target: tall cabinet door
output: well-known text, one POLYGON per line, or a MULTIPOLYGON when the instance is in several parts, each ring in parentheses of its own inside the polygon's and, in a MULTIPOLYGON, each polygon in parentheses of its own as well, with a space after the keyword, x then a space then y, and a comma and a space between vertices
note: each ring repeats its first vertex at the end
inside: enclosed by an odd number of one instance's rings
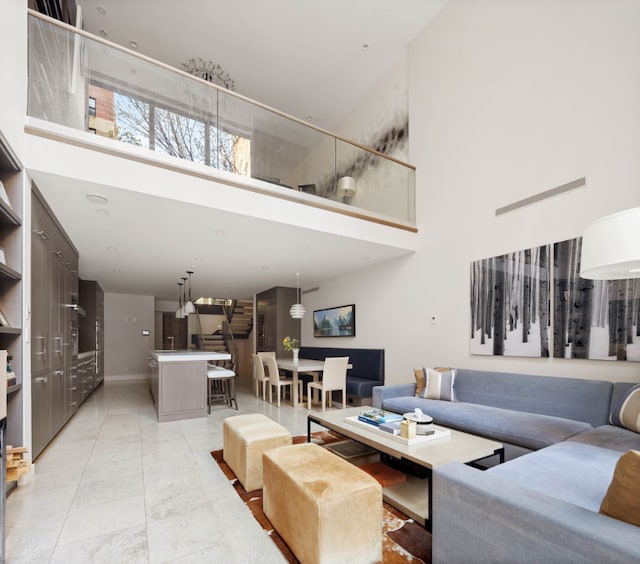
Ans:
POLYGON ((41 218, 36 212, 33 216, 32 247, 32 289, 31 312, 32 343, 31 354, 32 367, 31 388, 32 418, 32 447, 34 453, 39 453, 47 443, 51 435, 51 386, 49 381, 50 363, 50 296, 51 261, 50 241, 41 218))
POLYGON ((50 256, 47 235, 43 230, 34 229, 32 235, 32 285, 31 308, 31 329, 32 335, 31 358, 32 371, 34 374, 49 369, 50 350, 49 341, 50 335, 49 331, 50 317, 49 301, 50 256))
POLYGON ((65 330, 64 325, 65 317, 65 270, 64 259, 58 250, 52 255, 52 278, 50 307, 51 317, 51 371, 50 375, 51 391, 51 419, 52 435, 56 433, 64 424, 66 420, 65 376, 64 353, 64 344, 65 330))

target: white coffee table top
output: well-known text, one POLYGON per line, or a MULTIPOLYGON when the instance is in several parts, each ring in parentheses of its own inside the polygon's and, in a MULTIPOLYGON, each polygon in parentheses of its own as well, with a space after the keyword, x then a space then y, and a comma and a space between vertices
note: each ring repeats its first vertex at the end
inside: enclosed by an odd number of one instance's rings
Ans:
POLYGON ((361 411, 373 408, 363 406, 348 408, 344 410, 332 410, 324 412, 311 412, 308 416, 310 420, 380 451, 395 457, 408 459, 424 467, 432 469, 436 466, 455 461, 466 463, 481 459, 492 455, 504 447, 502 443, 455 430, 449 429, 449 433, 444 437, 413 444, 405 444, 373 427, 369 428, 346 421, 347 417, 357 416, 361 411))

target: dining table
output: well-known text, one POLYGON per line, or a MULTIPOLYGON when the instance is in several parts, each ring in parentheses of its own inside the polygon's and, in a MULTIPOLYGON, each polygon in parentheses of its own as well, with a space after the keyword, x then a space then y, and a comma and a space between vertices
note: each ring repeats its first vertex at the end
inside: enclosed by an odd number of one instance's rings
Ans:
MULTIPOLYGON (((277 357, 276 361, 278 368, 291 371, 293 375, 292 396, 292 402, 294 407, 298 407, 301 398, 298 397, 298 382, 300 373, 310 373, 314 375, 314 382, 324 370, 324 360, 317 360, 300 358, 297 360, 290 358, 285 358, 277 357)), ((352 364, 347 364, 348 369, 352 368, 352 364)))

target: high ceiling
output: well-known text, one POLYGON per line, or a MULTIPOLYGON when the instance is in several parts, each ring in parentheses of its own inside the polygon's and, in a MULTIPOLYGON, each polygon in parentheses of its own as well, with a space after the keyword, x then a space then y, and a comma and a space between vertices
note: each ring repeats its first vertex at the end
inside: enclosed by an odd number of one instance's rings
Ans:
POLYGON ((399 59, 409 43, 441 9, 445 0, 223 0, 77 0, 82 7, 85 30, 127 47, 134 41, 139 52, 178 68, 192 57, 219 64, 234 79, 237 92, 302 119, 310 117, 313 124, 333 130, 338 122, 399 59))
MULTIPOLYGON (((175 67, 193 57, 220 64, 235 82, 237 92, 285 112, 331 130, 400 58, 409 43, 439 11, 446 0, 263 0, 204 1, 132 0, 79 0, 86 30, 128 47, 133 40, 139 52, 175 67)), ((81 277, 99 280, 105 291, 152 295, 162 299, 178 299, 176 283, 186 269, 195 269, 193 295, 244 298, 275 285, 295 285, 295 272, 300 270, 303 289, 318 285, 322 279, 405 254, 394 248, 270 222, 264 222, 212 209, 103 186, 90 185, 42 173, 34 173, 35 181, 81 254, 81 277), (95 206, 86 200, 86 194, 103 194, 110 199, 110 213, 96 219, 95 206), (182 219, 167 229, 167 218, 182 219), (282 243, 296 241, 294 249, 282 243), (212 245, 216 246, 215 258, 211 256, 212 245)))

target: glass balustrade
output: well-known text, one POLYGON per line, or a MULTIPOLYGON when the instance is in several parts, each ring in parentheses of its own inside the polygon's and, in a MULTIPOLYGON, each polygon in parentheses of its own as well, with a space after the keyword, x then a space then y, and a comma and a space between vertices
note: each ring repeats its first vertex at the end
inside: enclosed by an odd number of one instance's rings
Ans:
POLYGON ((343 211, 358 207, 360 216, 368 217, 363 211, 415 226, 415 191, 413 167, 329 133, 283 113, 91 35, 32 13, 29 17, 29 68, 28 115, 231 173, 295 191, 291 197, 312 206, 331 199, 331 206, 343 211))

